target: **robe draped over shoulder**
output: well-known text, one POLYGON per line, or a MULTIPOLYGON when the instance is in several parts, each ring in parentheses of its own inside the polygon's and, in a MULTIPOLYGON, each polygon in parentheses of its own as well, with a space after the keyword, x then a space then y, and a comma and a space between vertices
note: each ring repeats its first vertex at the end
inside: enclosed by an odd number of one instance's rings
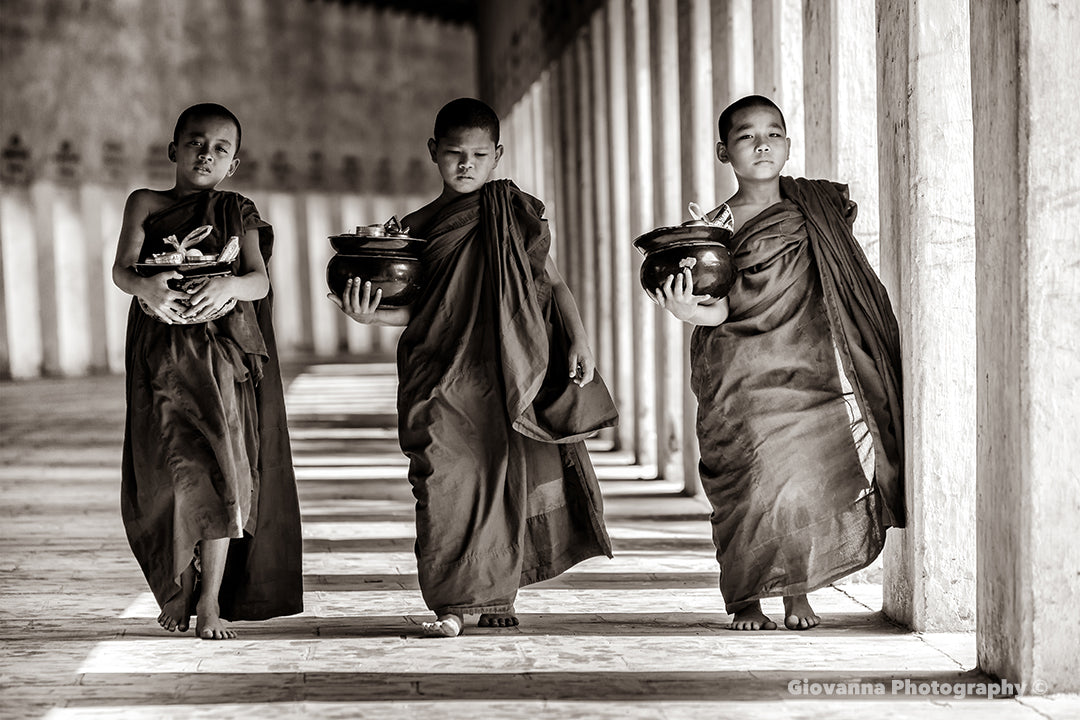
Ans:
MULTIPOLYGON (((160 606, 179 590, 179 576, 191 561, 198 541, 232 537, 219 599, 222 617, 228 620, 258 620, 302 611, 302 582, 300 520, 281 380, 273 331, 272 292, 257 302, 238 301, 234 309, 218 320, 192 325, 169 325, 148 316, 134 298, 129 312, 126 352, 127 419, 123 454, 121 508, 128 540, 160 606)), ((162 240, 170 234, 182 238, 199 225, 213 225, 213 232, 197 246, 207 254, 219 252, 230 236, 258 229, 262 256, 269 263, 274 234, 250 200, 233 192, 207 191, 191 195, 149 216, 143 224, 145 239, 140 258, 169 249, 162 240)))
MULTIPOLYGON (((866 343, 851 330, 860 321, 842 319, 859 313, 850 308, 850 290, 839 291, 837 286, 866 285, 869 266, 852 271, 853 278, 836 275, 838 261, 853 267, 857 260, 836 259, 854 254, 866 264, 860 248, 833 244, 832 255, 822 249, 821 213, 834 214, 851 235, 839 194, 831 210, 796 203, 785 191, 791 185, 783 179, 783 200, 746 222, 733 238, 732 255, 739 273, 729 297, 730 317, 720 326, 695 328, 692 339, 692 386, 699 402, 697 426, 701 453, 700 474, 712 507, 712 530, 721 569, 720 586, 730 613, 759 598, 803 594, 870 564, 882 550, 886 529, 902 518, 902 489, 899 493, 899 424, 880 422, 892 412, 880 373, 883 366, 898 382, 898 367, 886 356, 881 366, 861 359, 866 343), (860 427, 870 429, 876 466, 866 472, 854 435, 860 427), (862 416, 856 424, 848 404, 852 393, 862 416)), ((874 308, 884 327, 892 317, 883 290, 874 308)))
POLYGON ((582 389, 569 381, 566 334, 545 269, 550 239, 541 203, 506 181, 495 181, 441 209, 426 227, 415 229, 429 241, 423 259, 426 282, 398 345, 400 443, 410 460, 409 476, 416 499, 418 576, 425 603, 437 613, 503 612, 511 608, 518 587, 555 576, 587 557, 610 554, 599 487, 582 438, 616 422, 617 412, 600 377, 582 389))

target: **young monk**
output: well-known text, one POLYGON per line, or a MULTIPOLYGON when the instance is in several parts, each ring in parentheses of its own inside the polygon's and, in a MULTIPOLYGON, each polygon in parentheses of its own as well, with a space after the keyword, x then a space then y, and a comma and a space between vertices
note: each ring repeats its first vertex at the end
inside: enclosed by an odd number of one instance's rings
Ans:
POLYGON ((506 180, 490 181, 504 149, 499 144, 499 120, 493 110, 478 100, 463 97, 441 108, 427 149, 444 182, 441 196, 403 219, 413 236, 428 239, 423 259, 425 280, 421 297, 409 308, 380 307, 381 291, 355 277, 337 303, 354 321, 405 326, 398 347, 400 445, 411 461, 409 475, 416 500, 418 577, 423 597, 437 619, 423 625, 428 636, 459 636, 466 614, 480 614, 478 626, 517 626, 514 603, 518 587, 553 577, 585 558, 610 554, 599 488, 582 438, 602 427, 613 425, 617 415, 607 390, 595 372, 595 363, 575 302, 548 254, 550 238, 541 203, 506 180))
POLYGON ((739 190, 709 216, 734 231, 731 250, 738 275, 729 296, 718 301, 694 294, 689 268, 656 291, 655 300, 680 320, 696 325, 691 341, 692 386, 699 403, 697 430, 701 453, 700 476, 712 506, 711 524, 721 570, 720 587, 735 630, 774 629, 777 625, 762 612, 760 598, 782 595, 786 628, 804 630, 820 624, 806 594, 871 563, 882 550, 886 528, 904 526, 899 332, 886 294, 851 232, 856 210, 844 187, 824 180, 793 179, 780 174, 791 150, 784 117, 774 102, 757 95, 737 100, 720 115, 717 159, 733 167, 739 190))
POLYGON ((215 188, 236 170, 241 138, 240 123, 228 109, 212 103, 187 108, 177 120, 167 155, 176 164, 175 185, 169 190, 136 189, 127 200, 113 271, 115 285, 134 296, 126 329, 127 417, 123 455, 121 508, 130 545, 161 608, 158 624, 170 631, 186 631, 194 612, 198 638, 218 640, 237 636, 224 620, 258 620, 302 611, 301 541, 298 506, 271 315, 271 296, 267 269, 274 233, 248 198, 215 188), (223 253, 236 255, 229 275, 191 280, 172 269, 145 277, 136 272, 136 263, 163 259, 175 263, 178 253, 191 262, 223 253))

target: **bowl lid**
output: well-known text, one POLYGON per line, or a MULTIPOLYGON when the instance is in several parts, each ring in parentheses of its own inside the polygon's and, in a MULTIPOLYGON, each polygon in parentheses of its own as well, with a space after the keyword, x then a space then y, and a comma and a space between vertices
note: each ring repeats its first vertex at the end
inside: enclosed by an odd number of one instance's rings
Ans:
POLYGON ((634 240, 633 244, 643 255, 656 250, 695 244, 711 244, 726 245, 730 241, 732 234, 728 229, 719 226, 699 223, 685 225, 660 227, 643 234, 634 240))

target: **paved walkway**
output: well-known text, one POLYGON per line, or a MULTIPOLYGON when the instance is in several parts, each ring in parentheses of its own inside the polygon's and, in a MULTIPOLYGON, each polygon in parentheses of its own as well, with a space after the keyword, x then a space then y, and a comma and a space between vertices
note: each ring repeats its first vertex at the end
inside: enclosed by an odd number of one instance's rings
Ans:
MULTIPOLYGON (((306 612, 265 623, 237 623, 240 640, 210 643, 159 631, 154 621, 158 611, 124 540, 118 506, 119 462, 123 420, 121 377, 0 383, 0 716, 7 718, 469 718, 771 718, 1060 718, 1080 716, 1078 698, 1028 696, 1002 700, 919 694, 919 684, 989 681, 974 668, 974 637, 969 634, 911 635, 881 616, 879 585, 849 584, 823 589, 811 597, 825 624, 814 631, 747 634, 726 631, 704 505, 659 482, 637 479, 643 472, 598 446, 594 455, 603 483, 616 558, 588 560, 564 576, 523 590, 517 605, 523 624, 514 630, 468 629, 458 640, 421 639, 418 624, 429 617, 418 593, 412 549, 412 501, 393 431, 393 368, 372 366, 315 365, 300 372, 289 388, 289 404, 305 536, 306 612), (885 693, 841 697, 839 691, 885 693)), ((779 600, 765 604, 778 617, 779 600)))

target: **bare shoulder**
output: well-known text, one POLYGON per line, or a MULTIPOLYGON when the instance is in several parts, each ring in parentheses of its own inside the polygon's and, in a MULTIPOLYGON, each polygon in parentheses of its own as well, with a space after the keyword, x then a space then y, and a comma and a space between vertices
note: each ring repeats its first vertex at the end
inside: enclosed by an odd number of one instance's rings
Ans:
POLYGON ((166 192, 143 188, 135 190, 128 196, 125 207, 125 215, 134 220, 140 220, 172 203, 171 196, 166 192))

